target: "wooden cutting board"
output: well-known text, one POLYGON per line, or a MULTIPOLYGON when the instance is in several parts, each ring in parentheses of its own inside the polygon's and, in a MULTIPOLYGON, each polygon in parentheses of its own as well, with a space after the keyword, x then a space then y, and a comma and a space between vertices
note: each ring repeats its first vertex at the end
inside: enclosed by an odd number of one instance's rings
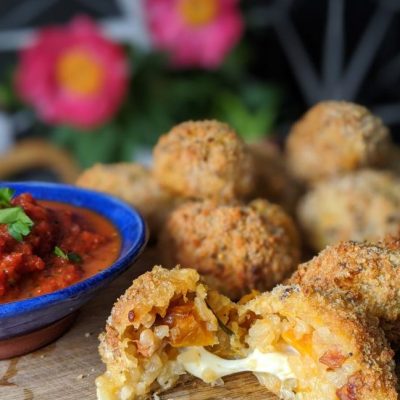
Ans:
MULTIPOLYGON (((147 270, 157 263, 155 250, 147 250, 134 266, 82 309, 71 329, 62 337, 55 342, 31 354, 6 361, 0 361, 0 400, 96 400, 94 379, 105 370, 97 351, 98 342, 97 337, 104 327, 106 319, 116 298, 131 284, 133 278, 147 270)), ((175 399, 186 400, 235 400, 239 399, 264 400, 276 400, 277 398, 260 386, 252 374, 243 373, 232 376, 225 379, 225 385, 220 387, 211 387, 196 379, 186 379, 176 387, 160 396, 162 400, 175 399)))

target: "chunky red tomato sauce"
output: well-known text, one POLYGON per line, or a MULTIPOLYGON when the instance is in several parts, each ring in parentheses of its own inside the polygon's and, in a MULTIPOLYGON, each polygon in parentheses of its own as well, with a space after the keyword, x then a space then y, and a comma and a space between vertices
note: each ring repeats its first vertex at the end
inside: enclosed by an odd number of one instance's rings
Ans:
POLYGON ((41 295, 66 287, 78 281, 89 277, 112 264, 119 255, 121 244, 119 234, 113 225, 107 220, 94 212, 62 203, 45 201, 36 201, 30 194, 26 193, 14 198, 11 202, 13 206, 20 206, 34 223, 30 233, 19 242, 11 236, 7 224, 0 224, 0 303, 41 295), (61 249, 61 256, 56 254, 55 248, 61 249))

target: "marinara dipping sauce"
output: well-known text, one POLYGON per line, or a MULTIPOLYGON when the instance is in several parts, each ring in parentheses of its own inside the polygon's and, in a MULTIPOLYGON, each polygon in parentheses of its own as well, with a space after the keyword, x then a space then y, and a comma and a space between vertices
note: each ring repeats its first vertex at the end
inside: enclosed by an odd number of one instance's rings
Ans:
POLYGON ((15 239, 10 233, 8 225, 4 223, 0 224, 0 303, 4 303, 41 295, 61 289, 87 278, 108 267, 118 258, 121 246, 121 240, 117 230, 108 220, 89 210, 72 206, 64 203, 45 201, 37 201, 28 192, 11 199, 11 207, 21 207, 25 213, 33 222, 30 232, 20 240, 15 239))

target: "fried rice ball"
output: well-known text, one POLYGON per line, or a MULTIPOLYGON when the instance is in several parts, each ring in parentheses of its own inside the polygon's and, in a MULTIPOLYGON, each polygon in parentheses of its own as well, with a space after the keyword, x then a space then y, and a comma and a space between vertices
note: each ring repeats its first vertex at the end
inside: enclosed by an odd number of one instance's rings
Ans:
POLYGON ((297 265, 300 257, 300 245, 297 230, 292 220, 281 207, 264 200, 255 200, 246 205, 226 205, 216 204, 210 201, 202 202, 188 202, 178 207, 169 215, 160 238, 160 252, 166 265, 191 265, 199 271, 209 285, 232 299, 237 299, 253 289, 262 290, 269 289, 290 275, 297 265))
POLYGON ((107 193, 120 198, 138 209, 138 210, 148 222, 151 232, 156 233, 162 225, 166 215, 174 205, 177 200, 161 188, 153 177, 151 171, 144 166, 134 163, 117 163, 115 164, 97 164, 83 172, 77 180, 76 185, 82 187, 107 193))
POLYGON ((381 165, 385 164, 389 149, 390 139, 388 130, 381 120, 364 107, 353 103, 341 101, 323 101, 313 107, 292 127, 287 142, 287 160, 292 173, 301 180, 310 183, 364 167, 381 165))
POLYGON ((318 399, 361 400, 396 400, 393 357, 393 353, 387 346, 381 331, 373 323, 368 326, 338 302, 329 305, 324 297, 313 293, 304 294, 298 286, 280 286, 271 293, 258 296, 242 305, 237 305, 215 291, 210 291, 200 282, 198 273, 191 269, 165 269, 156 265, 153 270, 137 278, 116 303, 107 322, 105 332, 100 335, 100 354, 107 368, 106 372, 96 379, 98 400, 130 400, 147 398, 175 385, 180 376, 188 373, 212 384, 223 384, 222 377, 242 371, 253 371, 263 385, 283 399, 314 400, 318 399))
POLYGON ((248 145, 249 150, 253 158, 255 167, 255 188, 250 197, 251 199, 258 198, 264 198, 272 202, 280 205, 288 212, 292 215, 295 213, 296 206, 302 192, 302 188, 298 181, 292 176, 288 169, 283 155, 275 144, 267 141, 259 143, 255 143, 248 145))
POLYGON ((393 400, 397 399, 393 354, 382 332, 373 321, 362 319, 341 301, 330 302, 327 298, 317 293, 303 291, 299 286, 277 286, 272 292, 263 294, 243 306, 240 316, 252 315, 253 320, 245 340, 251 352, 257 350, 264 353, 279 351, 285 355, 285 359, 280 358, 281 379, 269 373, 255 372, 258 380, 281 399, 288 400, 393 400))
POLYGON ((367 312, 370 316, 380 319, 381 325, 390 341, 397 347, 400 343, 400 241, 397 237, 376 244, 366 243, 344 242, 327 248, 318 255, 308 262, 301 264, 289 281, 325 295, 330 298, 342 298, 361 313, 367 312))
POLYGON ((207 303, 208 290, 200 281, 198 273, 192 269, 178 269, 167 270, 155 265, 152 271, 144 274, 135 280, 130 288, 117 300, 107 321, 105 331, 100 336, 99 352, 107 368, 106 372, 96 379, 98 400, 131 400, 144 397, 153 392, 158 392, 172 387, 182 374, 186 374, 183 364, 179 360, 179 355, 187 346, 209 347, 222 355, 233 354, 228 334, 221 329, 217 317, 234 328, 234 323, 229 322, 233 313, 237 315, 237 307, 226 298, 214 292, 210 295, 210 303, 216 305, 215 315, 207 303))
POLYGON ((298 211, 298 220, 310 243, 315 250, 320 250, 329 245, 348 240, 361 241, 365 240, 372 241, 379 241, 389 234, 397 234, 400 227, 400 178, 386 171, 360 170, 344 176, 335 178, 329 181, 319 183, 303 197, 299 204, 298 211))
POLYGON ((200 199, 214 199, 220 201, 227 201, 245 196, 253 189, 254 179, 254 168, 252 160, 245 145, 233 130, 226 124, 216 121, 205 120, 185 122, 176 126, 167 134, 161 137, 154 149, 154 173, 161 186, 170 191, 184 197, 200 199))

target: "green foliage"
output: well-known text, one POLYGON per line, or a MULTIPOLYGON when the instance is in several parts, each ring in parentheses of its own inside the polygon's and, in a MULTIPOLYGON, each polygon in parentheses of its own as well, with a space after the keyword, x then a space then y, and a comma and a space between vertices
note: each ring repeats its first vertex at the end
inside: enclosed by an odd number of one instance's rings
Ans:
POLYGON ((0 107, 5 108, 9 108, 10 106, 13 102, 13 93, 11 89, 11 87, 6 84, 0 84, 0 107))
POLYGON ((0 83, 0 108, 4 109, 8 111, 11 111, 19 109, 23 106, 14 88, 14 71, 11 69, 5 72, 4 77, 0 83))
POLYGON ((107 163, 116 161, 120 159, 119 154, 119 150, 123 143, 123 137, 118 127, 110 123, 92 131, 85 132, 77 131, 73 128, 66 126, 54 127, 51 137, 56 144, 74 154, 82 167, 85 168, 90 166, 97 162, 107 163))
MULTIPOLYGON (((246 141, 253 141, 272 132, 280 105, 281 94, 275 86, 249 78, 247 69, 250 57, 249 49, 241 44, 232 52, 220 69, 215 71, 195 70, 174 70, 169 67, 166 56, 158 53, 147 53, 127 49, 133 74, 126 99, 117 115, 109 123, 87 132, 79 131, 72 127, 66 126, 47 127, 38 121, 33 130, 37 132, 45 132, 46 136, 56 144, 72 153, 83 168, 87 168, 97 162, 107 163, 131 160, 137 148, 153 147, 160 135, 168 131, 172 126, 185 120, 208 119, 215 118, 229 123, 246 141)), ((10 106, 17 103, 10 96, 13 92, 10 85, 0 86, 0 100, 10 106)))
POLYGON ((251 83, 242 87, 241 96, 231 91, 224 91, 218 94, 216 103, 217 111, 217 118, 225 121, 234 127, 245 140, 249 141, 253 141, 268 134, 272 131, 278 111, 280 100, 280 95, 278 90, 271 86, 258 83, 251 83))

